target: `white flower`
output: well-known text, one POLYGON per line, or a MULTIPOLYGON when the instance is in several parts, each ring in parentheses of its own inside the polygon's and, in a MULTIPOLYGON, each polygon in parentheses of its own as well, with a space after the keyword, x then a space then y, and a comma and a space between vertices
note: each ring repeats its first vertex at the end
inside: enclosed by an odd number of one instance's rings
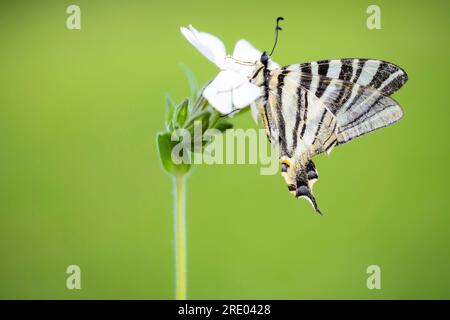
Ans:
MULTIPOLYGON (((203 95, 213 107, 223 114, 227 114, 238 109, 241 109, 249 105, 257 99, 261 94, 261 88, 250 82, 250 79, 255 70, 256 62, 259 61, 262 53, 245 40, 241 39, 236 44, 232 56, 227 56, 224 44, 220 39, 210 34, 198 31, 190 25, 188 29, 181 26, 180 30, 183 35, 194 47, 208 59, 221 69, 219 73, 212 82, 208 84, 203 92, 203 95)), ((269 59, 269 68, 275 68, 280 67, 269 59)))

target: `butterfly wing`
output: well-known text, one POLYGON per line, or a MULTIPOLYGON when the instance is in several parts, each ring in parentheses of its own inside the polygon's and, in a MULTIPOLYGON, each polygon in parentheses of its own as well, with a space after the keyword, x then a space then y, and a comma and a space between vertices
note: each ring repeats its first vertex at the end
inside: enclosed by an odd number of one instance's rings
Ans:
MULTIPOLYGON (((388 93, 397 90, 403 80, 399 82, 394 81, 395 77, 387 76, 383 82, 376 71, 372 77, 375 81, 366 79, 363 81, 353 78, 353 82, 338 78, 352 78, 343 72, 334 78, 316 74, 299 71, 298 65, 285 67, 272 71, 268 87, 269 94, 265 103, 266 108, 259 108, 267 120, 271 139, 280 145, 280 160, 284 163, 288 163, 286 171, 282 173, 288 185, 289 190, 297 197, 306 197, 318 212, 317 204, 312 193, 312 182, 309 178, 309 172, 317 180, 317 173, 311 159, 315 155, 324 152, 330 153, 334 146, 347 142, 354 138, 398 121, 402 116, 402 110, 396 101, 389 97, 388 93), (361 83, 375 83, 374 87, 360 84, 361 83)), ((359 72, 366 77, 367 71, 363 69, 359 72)), ((330 64, 329 69, 335 68, 335 64, 330 64)), ((337 72, 329 74, 334 76, 337 72)))
POLYGON ((296 71, 308 74, 341 80, 358 84, 358 85, 371 87, 381 92, 385 95, 390 95, 402 87, 404 83, 408 80, 408 76, 404 70, 398 66, 389 62, 373 59, 367 59, 349 58, 347 59, 324 60, 292 65, 288 67, 289 70, 296 71))
POLYGON ((271 141, 279 145, 280 153, 280 161, 284 164, 282 174, 290 191, 298 198, 303 197, 310 201, 316 211, 320 212, 312 192, 312 186, 318 177, 315 167, 311 160, 314 155, 324 152, 326 147, 331 148, 335 145, 337 140, 336 133, 337 125, 335 116, 320 99, 310 91, 299 86, 300 73, 291 73, 286 70, 280 69, 272 71, 268 89, 267 103, 259 110, 264 110, 262 115, 266 122, 271 141))
POLYGON ((402 109, 396 101, 375 88, 361 85, 343 80, 302 73, 293 72, 291 76, 292 81, 296 81, 303 88, 314 94, 327 108, 331 112, 336 116, 336 122, 337 144, 343 144, 357 137, 394 123, 401 119, 403 114, 402 109))

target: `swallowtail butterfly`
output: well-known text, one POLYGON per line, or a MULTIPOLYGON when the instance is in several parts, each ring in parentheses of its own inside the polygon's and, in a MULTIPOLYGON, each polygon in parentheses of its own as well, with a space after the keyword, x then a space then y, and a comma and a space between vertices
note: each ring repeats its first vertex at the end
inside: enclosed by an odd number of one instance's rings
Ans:
MULTIPOLYGON (((407 74, 399 67, 391 63, 379 60, 351 58, 347 59, 327 60, 290 65, 274 69, 267 68, 270 57, 265 51, 255 65, 255 71, 249 82, 261 87, 263 94, 254 103, 262 119, 269 139, 279 145, 280 152, 281 172, 288 186, 289 191, 296 197, 305 197, 311 202, 316 211, 320 213, 312 191, 313 184, 319 178, 312 157, 324 152, 328 154, 336 147, 362 135, 396 122, 402 118, 402 108, 390 96, 399 89, 407 80, 407 74)), ((282 19, 278 18, 276 31, 280 30, 278 23, 282 19)))
MULTIPOLYGON (((354 58, 316 61, 279 67, 270 57, 277 44, 280 18, 277 19, 275 43, 270 54, 266 52, 261 53, 243 40, 237 43, 232 59, 238 64, 251 69, 251 76, 244 79, 245 83, 231 89, 222 89, 221 73, 203 93, 212 104, 215 100, 226 101, 237 106, 238 102, 247 98, 252 102, 252 111, 257 112, 262 120, 269 140, 278 146, 280 151, 281 173, 287 183, 289 191, 297 198, 303 197, 310 201, 316 211, 320 213, 312 188, 319 175, 311 158, 322 153, 330 154, 334 147, 341 145, 355 138, 396 122, 402 118, 402 109, 395 100, 389 97, 407 82, 407 74, 399 67, 389 62, 373 59, 354 58), (254 62, 242 61, 251 56, 254 62), (230 97, 227 101, 222 96, 229 93, 230 97)), ((229 77, 226 70, 221 72, 224 76, 229 77)))

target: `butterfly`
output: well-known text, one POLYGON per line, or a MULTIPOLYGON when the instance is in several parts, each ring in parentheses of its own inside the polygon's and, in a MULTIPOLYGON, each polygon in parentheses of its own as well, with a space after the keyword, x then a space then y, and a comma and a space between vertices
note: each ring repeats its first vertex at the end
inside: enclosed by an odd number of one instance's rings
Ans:
POLYGON ((375 130, 393 124, 403 117, 402 107, 390 96, 404 85, 408 78, 406 72, 397 65, 382 60, 354 58, 325 60, 289 65, 281 67, 270 59, 278 39, 279 22, 283 18, 277 18, 275 43, 270 55, 266 52, 261 53, 244 40, 240 40, 236 46, 232 57, 225 57, 216 63, 222 70, 203 92, 207 100, 222 111, 240 109, 250 103, 253 115, 257 114, 262 121, 268 138, 272 144, 277 145, 280 151, 281 174, 286 182, 289 190, 295 197, 308 199, 316 211, 321 213, 313 193, 313 186, 320 176, 311 158, 322 153, 330 154, 335 147, 375 130))
POLYGON ((317 212, 321 213, 312 192, 313 184, 318 180, 318 173, 311 158, 322 153, 330 154, 334 147, 341 145, 355 138, 396 122, 402 118, 402 108, 389 96, 399 89, 407 80, 407 74, 396 65, 384 61, 365 59, 348 59, 326 60, 291 65, 271 70, 266 67, 268 56, 263 54, 256 64, 256 70, 250 82, 262 88, 264 94, 255 101, 258 112, 263 121, 268 138, 279 146, 280 151, 281 173, 287 183, 289 191, 296 197, 303 197, 309 200, 317 212))

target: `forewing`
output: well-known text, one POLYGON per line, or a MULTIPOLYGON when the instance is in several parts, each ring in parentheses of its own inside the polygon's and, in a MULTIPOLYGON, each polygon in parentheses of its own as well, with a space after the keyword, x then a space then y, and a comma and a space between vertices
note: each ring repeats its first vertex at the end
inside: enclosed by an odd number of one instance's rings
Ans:
POLYGON ((390 95, 402 87, 408 78, 406 73, 403 69, 396 65, 382 60, 368 59, 350 58, 346 59, 324 60, 300 64, 290 65, 287 69, 308 74, 315 76, 321 76, 345 81, 355 83, 362 86, 367 86, 376 89, 386 95, 390 95))

